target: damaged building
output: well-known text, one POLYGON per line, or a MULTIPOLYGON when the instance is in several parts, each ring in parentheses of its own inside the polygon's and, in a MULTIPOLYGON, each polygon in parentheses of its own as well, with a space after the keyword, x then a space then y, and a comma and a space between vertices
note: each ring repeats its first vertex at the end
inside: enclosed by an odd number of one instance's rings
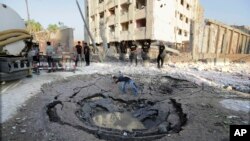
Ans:
POLYGON ((120 43, 122 41, 131 41, 133 40, 142 42, 145 41, 164 41, 172 45, 176 45, 180 46, 189 41, 190 35, 190 26, 191 22, 195 19, 200 11, 203 13, 203 10, 198 0, 100 0, 94 1, 90 0, 86 0, 87 4, 85 8, 87 10, 87 14, 89 26, 90 31, 96 43, 100 44, 103 43, 102 36, 106 37, 108 43, 112 44, 116 43, 120 43))

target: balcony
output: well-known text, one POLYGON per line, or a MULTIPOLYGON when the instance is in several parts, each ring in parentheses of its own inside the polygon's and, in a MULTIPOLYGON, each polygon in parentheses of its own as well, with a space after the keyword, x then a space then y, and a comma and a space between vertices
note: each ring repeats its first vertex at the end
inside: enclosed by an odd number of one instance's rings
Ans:
POLYGON ((146 27, 139 27, 141 28, 136 28, 135 31, 134 36, 135 34, 135 40, 145 39, 146 37, 146 27))
POLYGON ((116 2, 114 2, 118 0, 109 0, 106 2, 106 4, 107 8, 111 8, 115 6, 116 4, 116 2))
POLYGON ((99 4, 98 7, 99 12, 103 12, 105 9, 106 8, 104 2, 103 2, 99 4))
POLYGON ((115 24, 116 18, 113 14, 112 16, 109 16, 107 17, 108 25, 112 25, 115 24))
POLYGON ((129 16, 128 12, 124 12, 121 14, 120 21, 121 23, 129 21, 129 16))
POLYGON ((109 35, 109 42, 113 42, 116 41, 115 32, 110 32, 109 35))
POLYGON ((120 0, 120 4, 123 4, 128 2, 128 0, 120 0))
POLYGON ((128 40, 129 38, 129 32, 127 31, 121 31, 120 34, 120 40, 128 40))
POLYGON ((144 9, 136 9, 136 10, 135 13, 136 11, 135 15, 135 19, 139 19, 146 18, 146 7, 142 8, 144 9))

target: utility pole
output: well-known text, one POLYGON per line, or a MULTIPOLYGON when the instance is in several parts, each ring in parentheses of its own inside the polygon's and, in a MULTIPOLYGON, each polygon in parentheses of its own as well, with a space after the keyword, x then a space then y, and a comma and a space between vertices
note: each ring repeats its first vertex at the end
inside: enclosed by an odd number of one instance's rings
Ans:
MULTIPOLYGON (((96 46, 95 40, 94 39, 91 33, 90 32, 90 31, 84 17, 79 4, 78 1, 79 0, 76 0, 76 3, 77 5, 81 16, 85 26, 84 26, 87 31, 88 34, 91 40, 94 47, 97 51, 99 54, 99 51, 97 47, 96 46)), ((101 62, 103 61, 103 60, 100 54, 98 55, 101 62)))
POLYGON ((28 0, 25 0, 26 4, 27 14, 28 21, 30 21, 30 16, 28 4, 28 0))
POLYGON ((91 40, 94 47, 96 47, 95 42, 90 32, 84 17, 79 4, 77 0, 76 1, 77 5, 80 13, 85 26, 85 30, 86 29, 91 40))

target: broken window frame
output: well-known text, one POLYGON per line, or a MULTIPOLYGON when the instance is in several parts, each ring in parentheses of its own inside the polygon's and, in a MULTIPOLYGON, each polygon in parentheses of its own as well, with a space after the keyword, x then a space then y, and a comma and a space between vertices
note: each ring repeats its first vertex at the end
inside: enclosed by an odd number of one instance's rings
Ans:
POLYGON ((184 31, 184 36, 187 37, 188 36, 188 32, 186 31, 184 31))
POLYGON ((100 19, 104 19, 104 14, 105 16, 104 12, 100 12, 102 13, 99 13, 99 17, 100 19))
POLYGON ((91 16, 91 22, 95 22, 95 16, 91 16))
POLYGON ((116 14, 116 10, 115 7, 110 8, 108 9, 109 13, 110 16, 114 16, 116 14))
POLYGON ((184 6, 184 0, 180 0, 180 4, 184 6))
POLYGON ((146 8, 147 4, 147 0, 136 0, 135 8, 138 10, 141 10, 146 8))
POLYGON ((182 35, 182 29, 178 29, 178 35, 182 35))
POLYGON ((187 16, 185 21, 188 25, 189 21, 189 20, 187 16))
POLYGON ((121 4, 120 8, 121 6, 121 15, 127 14, 129 11, 129 4, 125 3, 123 4, 121 4))
POLYGON ((129 22, 124 22, 120 24, 121 26, 121 32, 128 31, 129 29, 129 22), (125 27, 125 28, 124 29, 124 27, 125 27))
POLYGON ((99 0, 99 4, 103 3, 105 1, 103 0, 99 0))
POLYGON ((179 18, 182 22, 183 20, 184 15, 180 13, 180 14, 179 18))
POLYGON ((145 22, 147 22, 146 18, 141 18, 143 19, 137 19, 136 22, 136 28, 139 28, 137 29, 142 28, 146 27, 147 23, 145 22), (142 24, 139 24, 140 23, 142 24), (138 25, 139 25, 139 26, 138 27, 138 25))
POLYGON ((190 11, 190 5, 188 3, 186 7, 188 11, 189 9, 190 11))
POLYGON ((109 29, 110 33, 111 33, 115 32, 115 25, 109 25, 109 29))

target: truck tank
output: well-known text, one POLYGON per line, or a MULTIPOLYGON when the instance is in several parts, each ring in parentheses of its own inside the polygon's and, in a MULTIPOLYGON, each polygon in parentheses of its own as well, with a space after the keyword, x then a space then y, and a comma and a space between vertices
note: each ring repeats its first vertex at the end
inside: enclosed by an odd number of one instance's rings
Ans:
POLYGON ((32 38, 30 34, 25 30, 25 23, 19 15, 12 9, 6 5, 0 3, 0 81, 5 81, 19 79, 28 76, 30 72, 32 65, 31 67, 31 63, 32 62, 27 59, 27 54, 29 50, 29 49, 32 45, 30 41, 30 43, 28 43, 32 38))

